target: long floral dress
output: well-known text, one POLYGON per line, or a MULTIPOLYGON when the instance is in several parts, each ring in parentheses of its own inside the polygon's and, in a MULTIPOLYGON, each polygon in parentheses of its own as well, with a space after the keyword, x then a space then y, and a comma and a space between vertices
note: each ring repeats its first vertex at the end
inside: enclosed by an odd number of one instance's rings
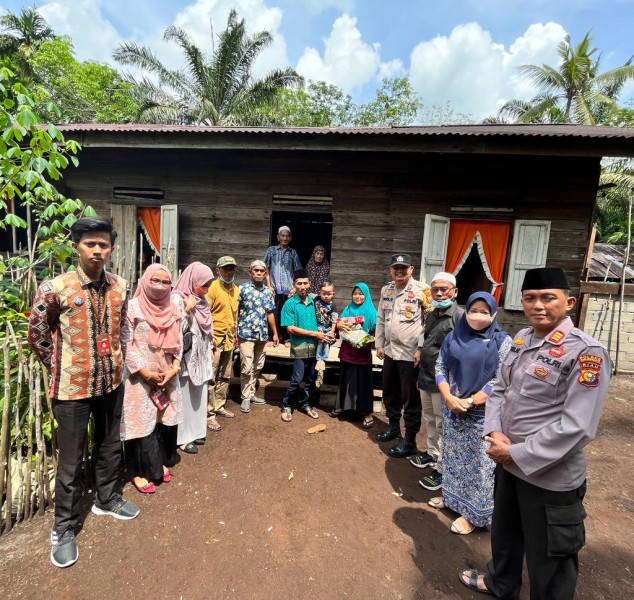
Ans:
POLYGON ((192 333, 192 345, 190 350, 183 355, 181 363, 180 383, 183 399, 183 408, 184 416, 183 421, 178 428, 177 445, 183 445, 205 437, 207 430, 207 411, 208 383, 212 376, 213 335, 204 335, 200 329, 197 321, 193 314, 187 315, 185 311, 184 299, 178 294, 172 294, 172 300, 183 314, 182 325, 183 332, 188 327, 192 333))
MULTIPOLYGON (((486 403, 469 409, 466 413, 459 415, 452 413, 443 401, 443 438, 442 442, 443 464, 442 496, 446 507, 462 516, 475 526, 482 527, 490 525, 493 512, 494 472, 495 464, 486 453, 489 444, 483 440, 483 432, 486 403)), ((436 362, 436 375, 441 375, 449 382, 451 394, 460 398, 463 396, 446 368, 443 347, 436 362)), ((511 338, 507 336, 499 347, 498 354, 498 371, 495 378, 488 382, 483 382, 482 388, 492 388, 499 374, 499 366, 509 352, 511 345, 511 338)))
POLYGON ((166 396, 168 397, 173 410, 159 410, 150 398, 151 387, 138 373, 144 366, 154 371, 164 372, 170 367, 174 359, 181 359, 180 352, 174 356, 165 352, 160 348, 153 348, 148 345, 148 335, 151 329, 140 310, 137 297, 129 300, 126 318, 121 329, 121 340, 125 355, 124 386, 124 398, 121 425, 121 437, 123 441, 146 437, 154 431, 157 422, 170 426, 176 425, 183 422, 183 407, 181 390, 178 376, 173 377, 164 387, 166 396))

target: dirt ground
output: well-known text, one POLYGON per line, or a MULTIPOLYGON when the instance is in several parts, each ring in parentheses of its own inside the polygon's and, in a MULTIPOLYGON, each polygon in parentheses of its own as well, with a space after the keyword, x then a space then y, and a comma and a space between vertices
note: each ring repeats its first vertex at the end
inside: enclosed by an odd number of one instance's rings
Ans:
MULTIPOLYGON (((142 496, 125 482, 124 496, 138 503, 143 511, 135 521, 122 522, 89 513, 90 504, 86 498, 85 524, 78 536, 79 563, 63 571, 50 565, 48 538, 53 519, 50 511, 0 538, 0 598, 107 599, 154 597, 179 600, 213 599, 443 599, 482 597, 464 588, 457 580, 457 570, 464 566, 483 567, 489 556, 489 532, 483 529, 467 537, 451 534, 448 528, 455 515, 426 506, 431 495, 416 483, 421 473, 406 461, 387 457, 388 444, 380 445, 373 439, 382 424, 367 432, 358 423, 332 420, 321 409, 319 422, 296 412, 290 425, 281 422, 277 405, 254 407, 248 416, 239 412, 234 420, 223 420, 223 432, 210 435, 197 456, 186 455, 174 469, 172 482, 161 485, 153 496, 142 496), (326 432, 309 436, 306 430, 316 423, 326 423, 326 432)), ((634 450, 632 446, 634 379, 622 377, 614 380, 596 441, 588 447, 587 546, 580 554, 581 570, 577 598, 591 600, 634 597, 632 533, 634 529, 632 470, 634 450)), ((529 598, 526 584, 521 598, 529 598)))

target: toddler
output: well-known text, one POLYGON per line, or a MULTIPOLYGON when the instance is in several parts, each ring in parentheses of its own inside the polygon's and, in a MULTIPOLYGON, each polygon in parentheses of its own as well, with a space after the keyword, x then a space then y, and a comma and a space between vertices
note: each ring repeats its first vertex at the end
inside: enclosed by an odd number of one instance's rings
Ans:
POLYGON ((323 382, 325 363, 329 355, 330 345, 335 341, 335 335, 336 323, 338 316, 335 305, 332 301, 335 294, 334 286, 331 281, 325 280, 320 285, 319 293, 314 299, 318 330, 324 332, 328 332, 328 336, 322 341, 318 343, 316 351, 316 361, 315 368, 317 372, 317 377, 315 383, 316 387, 320 387, 323 382))

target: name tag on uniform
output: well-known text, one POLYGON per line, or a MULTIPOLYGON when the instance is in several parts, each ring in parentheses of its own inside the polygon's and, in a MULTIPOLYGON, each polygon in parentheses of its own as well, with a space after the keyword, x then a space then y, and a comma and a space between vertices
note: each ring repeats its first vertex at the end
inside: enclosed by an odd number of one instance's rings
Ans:
POLYGON ((99 356, 106 356, 110 355, 112 351, 111 348, 110 336, 107 334, 101 334, 96 336, 95 341, 96 339, 97 351, 99 356))

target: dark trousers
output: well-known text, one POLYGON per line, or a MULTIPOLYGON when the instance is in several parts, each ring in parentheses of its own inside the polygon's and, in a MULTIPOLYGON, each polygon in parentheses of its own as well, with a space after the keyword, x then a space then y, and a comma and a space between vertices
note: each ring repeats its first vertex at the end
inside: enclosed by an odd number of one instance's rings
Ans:
POLYGON ((386 355, 384 359, 382 373, 382 384, 383 400, 388 418, 391 426, 400 427, 400 420, 402 411, 405 424, 406 438, 413 442, 421 427, 421 421, 422 407, 420 394, 416 388, 417 374, 413 361, 394 360, 386 355))
POLYGON ((117 479, 121 453, 120 428, 123 394, 123 385, 107 395, 87 399, 62 401, 53 399, 52 403, 54 416, 57 422, 58 467, 55 485, 55 530, 60 533, 67 529, 76 526, 79 516, 79 507, 81 495, 81 476, 83 453, 87 437, 87 429, 91 412, 94 418, 94 426, 93 439, 94 443, 93 456, 94 476, 97 500, 104 504, 112 499, 117 479))
MULTIPOLYGON (((274 300, 275 304, 274 314, 276 326, 280 342, 281 341, 285 341, 289 337, 287 332, 287 328, 281 326, 281 315, 283 307, 288 298, 287 294, 280 294, 276 293, 274 300)), ((269 339, 272 339, 272 332, 270 332, 269 339)))
POLYGON ((316 373, 314 368, 315 364, 315 358, 294 359, 293 364, 293 370, 289 384, 285 395, 282 401, 282 408, 290 407, 294 396, 299 389, 302 381, 305 381, 304 395, 300 401, 300 408, 306 411, 310 406, 310 398, 313 394, 315 390, 315 383, 316 373))
POLYGON ((574 490, 562 492, 547 490, 528 483, 516 477, 498 465, 495 476, 495 499, 491 533, 492 559, 487 566, 488 572, 484 580, 488 590, 500 599, 509 600, 519 599, 522 577, 523 558, 525 553, 531 590, 530 595, 531 600, 573 600, 578 572, 578 552, 585 540, 583 499, 586 489, 586 483, 574 490))

